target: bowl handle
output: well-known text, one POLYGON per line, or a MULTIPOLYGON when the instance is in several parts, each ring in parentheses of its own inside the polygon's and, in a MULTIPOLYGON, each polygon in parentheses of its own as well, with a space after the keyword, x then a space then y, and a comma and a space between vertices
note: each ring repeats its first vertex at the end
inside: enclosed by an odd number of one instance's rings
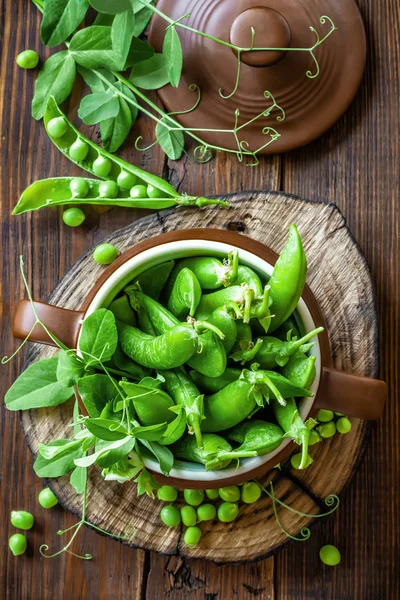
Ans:
POLYGON ((378 420, 382 415, 387 395, 387 386, 385 382, 375 379, 355 375, 329 368, 323 367, 321 375, 321 380, 314 406, 319 409, 320 408, 326 409, 367 420, 378 420))
MULTIPOLYGON (((35 308, 40 319, 51 333, 69 348, 74 348, 76 345, 80 326, 84 316, 83 312, 75 311, 62 308, 56 306, 34 301, 35 308)), ((13 336, 18 339, 23 339, 27 338, 31 341, 49 345, 55 345, 44 329, 40 325, 36 325, 32 331, 36 319, 29 300, 21 300, 17 306, 13 322, 13 336)))

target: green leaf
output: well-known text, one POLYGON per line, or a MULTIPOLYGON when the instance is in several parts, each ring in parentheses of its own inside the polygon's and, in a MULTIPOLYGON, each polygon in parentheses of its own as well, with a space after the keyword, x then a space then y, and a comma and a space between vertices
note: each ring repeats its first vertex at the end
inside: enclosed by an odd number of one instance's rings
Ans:
POLYGON ((77 466, 72 472, 70 476, 70 483, 75 490, 78 495, 84 493, 87 481, 87 469, 83 467, 79 467, 77 466))
POLYGON ((149 44, 142 40, 134 37, 132 40, 129 52, 126 61, 124 68, 125 69, 143 61, 147 60, 154 55, 154 50, 149 44))
MULTIPOLYGON (((82 451, 80 447, 64 456, 60 456, 54 460, 49 461, 39 454, 35 460, 34 467, 35 472, 39 477, 46 478, 60 477, 72 471, 75 467, 74 459, 79 459, 82 455, 82 451)), ((70 443, 71 440, 55 440, 47 445, 51 444, 54 446, 63 446, 70 443)))
POLYGON ((154 492, 155 489, 159 489, 160 485, 156 482, 150 473, 144 468, 143 468, 138 477, 134 480, 137 484, 137 495, 140 496, 146 493, 149 497, 153 498, 155 497, 154 492))
POLYGON ((137 1, 133 0, 133 8, 135 19, 135 23, 134 27, 133 32, 134 37, 139 37, 143 33, 147 26, 153 14, 152 10, 137 1))
POLYGON ((182 131, 170 131, 167 126, 162 123, 167 123, 170 124, 171 122, 166 120, 165 116, 157 125, 155 130, 158 143, 171 160, 178 160, 182 155, 184 148, 184 136, 182 131))
POLYGON ((94 71, 78 65, 77 69, 79 73, 82 77, 84 81, 90 88, 93 94, 94 93, 106 91, 106 90, 109 89, 105 82, 98 76, 98 72, 107 79, 111 83, 115 83, 115 78, 113 74, 109 71, 105 69, 98 69, 94 71))
POLYGON ((140 459, 136 453, 129 458, 124 458, 116 463, 111 467, 102 470, 102 475, 106 481, 115 481, 122 483, 132 480, 140 471, 143 467, 143 463, 140 459))
POLYGON ((90 0, 90 3, 93 8, 100 13, 115 15, 122 12, 127 10, 131 5, 129 0, 90 0))
POLYGON ((72 386, 76 384, 79 378, 83 376, 85 372, 85 365, 76 355, 76 354, 73 350, 67 352, 62 350, 57 354, 58 360, 56 374, 57 380, 67 386, 72 386))
POLYGON ((129 79, 134 85, 140 88, 148 90, 158 89, 169 83, 169 74, 167 68, 165 59, 163 54, 156 53, 153 57, 134 66, 132 68, 129 79))
POLYGON ((153 442, 140 439, 140 442, 154 455, 158 462, 161 470, 164 475, 168 476, 173 466, 174 462, 174 457, 171 451, 166 447, 162 445, 157 442, 153 442))
POLYGON ((104 374, 94 374, 92 375, 86 376, 78 380, 78 390, 89 416, 93 418, 99 417, 105 407, 110 400, 114 400, 118 394, 116 381, 114 387, 113 380, 104 374))
POLYGON ((87 467, 95 463, 96 463, 103 467, 107 467, 111 466, 129 454, 129 453, 133 448, 136 442, 134 438, 128 436, 101 447, 102 448, 88 456, 76 459, 75 464, 76 466, 87 467))
POLYGON ((51 442, 47 444, 48 445, 39 443, 38 448, 39 454, 45 459, 50 462, 52 462, 67 455, 75 452, 81 445, 81 440, 72 440, 68 439, 66 440, 55 440, 58 442, 62 441, 66 444, 61 445, 51 442))
POLYGON ((44 44, 51 47, 57 46, 66 40, 75 30, 83 20, 89 7, 87 0, 45 0, 43 7, 43 17, 40 32, 41 39, 44 44))
POLYGON ((119 69, 123 69, 126 62, 131 45, 135 21, 134 14, 130 5, 127 11, 117 14, 113 22, 111 29, 112 46, 115 53, 118 57, 119 69))
POLYGON ((122 439, 129 435, 127 430, 123 427, 118 425, 114 420, 110 420, 102 418, 94 418, 90 419, 85 419, 84 423, 86 428, 95 436, 99 439, 109 441, 114 441, 122 439))
POLYGON ((32 102, 32 116, 37 120, 43 117, 49 97, 53 96, 58 105, 68 97, 71 92, 75 78, 76 72, 75 62, 73 56, 67 51, 62 51, 53 55, 46 61, 41 69, 35 82, 34 95, 32 102))
POLYGON ((79 341, 79 351, 82 353, 84 362, 88 365, 95 364, 98 362, 106 362, 111 360, 117 346, 118 340, 118 334, 114 316, 112 312, 106 309, 98 309, 83 321, 81 335, 79 341))
POLYGON ((127 138, 133 124, 132 112, 124 98, 120 97, 118 99, 119 110, 115 117, 103 120, 100 124, 100 133, 104 148, 110 152, 116 152, 127 138))
POLYGON ((178 87, 181 76, 183 64, 183 55, 182 48, 179 36, 174 26, 170 26, 167 30, 163 44, 163 53, 166 63, 170 82, 173 87, 178 87))
POLYGON ((119 110, 119 101, 117 96, 107 92, 97 92, 86 96, 82 99, 78 111, 78 115, 85 124, 94 125, 106 119, 112 118, 116 116, 119 110))
POLYGON ((111 34, 111 27, 103 26, 93 25, 76 32, 72 39, 69 48, 71 54, 77 63, 89 69, 95 69, 103 67, 119 71, 120 67, 118 57, 113 50, 111 34))
POLYGON ((55 406, 66 402, 73 394, 73 387, 68 386, 63 382, 57 380, 57 373, 58 356, 47 359, 43 359, 31 365, 21 374, 8 391, 5 396, 5 404, 9 410, 24 410, 44 407, 55 406))

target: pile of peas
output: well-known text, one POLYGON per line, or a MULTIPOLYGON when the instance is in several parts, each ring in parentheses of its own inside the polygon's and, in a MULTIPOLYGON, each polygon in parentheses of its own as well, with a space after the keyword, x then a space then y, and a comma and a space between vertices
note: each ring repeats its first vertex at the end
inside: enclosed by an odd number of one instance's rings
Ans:
MULTIPOLYGON (((10 517, 11 524, 16 528, 26 531, 31 529, 34 524, 34 516, 29 512, 22 510, 12 511, 10 517)), ((9 538, 9 547, 14 556, 18 556, 24 554, 27 548, 27 540, 24 534, 16 533, 9 538)), ((56 497, 50 488, 45 488, 39 493, 38 498, 39 503, 43 508, 48 509, 56 505, 58 501, 56 497)))
MULTIPOLYGON (((317 414, 316 420, 319 422, 316 428, 310 431, 309 446, 312 446, 320 442, 325 439, 331 438, 337 434, 346 435, 351 431, 352 427, 351 420, 343 414, 324 409, 320 409, 317 414)), ((301 461, 301 453, 297 453, 291 456, 291 464, 294 469, 298 469, 301 461)), ((312 464, 312 460, 310 456, 305 467, 306 468, 312 464)))
POLYGON ((202 534, 199 524, 205 521, 210 521, 217 518, 224 523, 229 523, 235 520, 239 513, 239 502, 252 505, 261 497, 261 490, 256 482, 248 482, 239 487, 235 485, 216 489, 199 490, 186 489, 182 492, 185 503, 180 509, 173 504, 178 498, 178 490, 171 486, 165 485, 157 490, 157 499, 167 503, 160 511, 160 517, 164 524, 170 527, 177 527, 182 523, 186 528, 184 535, 184 543, 191 548, 195 547, 200 541, 202 534), (221 500, 218 506, 211 501, 221 500))

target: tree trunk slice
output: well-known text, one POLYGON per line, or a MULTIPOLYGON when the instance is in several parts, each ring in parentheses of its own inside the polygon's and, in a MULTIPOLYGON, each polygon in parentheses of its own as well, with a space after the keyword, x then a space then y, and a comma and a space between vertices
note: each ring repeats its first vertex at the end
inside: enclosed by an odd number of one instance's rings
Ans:
MULTIPOLYGON (((373 288, 367 265, 338 208, 331 204, 306 201, 294 196, 278 192, 244 192, 227 197, 232 202, 229 210, 217 208, 202 210, 186 209, 170 210, 148 216, 109 236, 107 240, 123 251, 142 240, 171 230, 198 227, 207 227, 234 230, 265 243, 278 253, 284 246, 289 225, 296 222, 303 240, 309 264, 308 283, 319 303, 326 320, 335 367, 361 375, 374 377, 378 376, 377 318, 373 288)), ((289 540, 276 523, 271 500, 266 496, 254 505, 242 507, 237 521, 232 524, 202 523, 203 539, 195 549, 189 549, 183 544, 181 528, 166 528, 159 519, 160 502, 144 496, 137 498, 135 485, 104 482, 98 468, 92 468, 89 477, 87 520, 117 536, 129 535, 134 527, 136 536, 125 542, 132 546, 167 554, 193 558, 205 558, 218 563, 244 562, 267 557, 280 549, 289 540)), ((323 500, 330 494, 339 494, 350 480, 361 458, 367 427, 367 423, 354 419, 352 432, 345 436, 338 435, 311 448, 314 464, 304 472, 294 471, 286 464, 277 472, 274 487, 276 497, 300 512, 314 514, 328 511, 323 500)), ((23 412, 21 419, 27 442, 33 453, 37 453, 38 443, 71 436, 72 401, 59 407, 23 412)), ((51 303, 72 309, 80 307, 91 285, 95 282, 104 269, 92 260, 91 253, 87 253, 73 265, 61 280, 49 299, 51 303)), ((63 506, 78 516, 81 512, 81 500, 69 484, 67 476, 49 482, 63 506)), ((278 506, 279 519, 290 534, 299 537, 299 531, 312 521, 278 506)), ((29 353, 28 362, 53 355, 54 348, 34 345, 29 353)))

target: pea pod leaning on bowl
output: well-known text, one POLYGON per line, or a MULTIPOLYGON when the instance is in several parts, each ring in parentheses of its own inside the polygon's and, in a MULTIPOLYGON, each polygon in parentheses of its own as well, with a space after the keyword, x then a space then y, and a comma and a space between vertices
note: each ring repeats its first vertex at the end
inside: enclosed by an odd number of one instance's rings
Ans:
POLYGON ((61 152, 73 162, 93 175, 105 180, 103 182, 93 179, 63 177, 42 180, 34 183, 25 190, 13 211, 14 215, 52 205, 83 205, 120 206, 158 210, 179 205, 195 205, 200 207, 211 205, 227 206, 228 202, 184 195, 179 195, 171 185, 161 178, 150 174, 111 154, 84 136, 76 129, 59 108, 53 97, 49 97, 44 117, 44 123, 49 137, 61 152))

